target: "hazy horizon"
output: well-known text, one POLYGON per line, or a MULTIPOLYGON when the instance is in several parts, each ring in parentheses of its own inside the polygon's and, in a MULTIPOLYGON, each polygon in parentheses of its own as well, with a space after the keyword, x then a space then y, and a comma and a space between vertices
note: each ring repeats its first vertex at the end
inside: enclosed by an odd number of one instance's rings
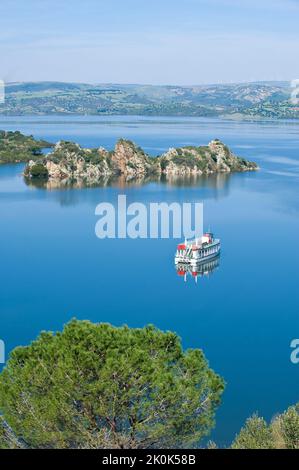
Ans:
POLYGON ((26 81, 18 81, 6 82, 5 85, 16 85, 27 84, 34 83, 32 84, 43 83, 69 84, 78 85, 106 86, 133 86, 174 87, 184 87, 188 88, 193 87, 218 86, 243 85, 258 84, 286 84, 291 83, 291 80, 268 80, 246 81, 242 81, 220 82, 184 84, 171 83, 167 83, 155 84, 150 83, 118 82, 97 82, 75 81, 49 80, 39 80, 35 81, 30 80, 26 81))

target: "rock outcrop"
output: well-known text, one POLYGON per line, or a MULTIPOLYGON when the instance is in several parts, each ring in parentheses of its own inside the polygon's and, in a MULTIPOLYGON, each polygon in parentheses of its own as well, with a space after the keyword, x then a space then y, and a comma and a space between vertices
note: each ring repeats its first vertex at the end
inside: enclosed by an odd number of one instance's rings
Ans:
POLYGON ((249 171, 258 169, 256 164, 235 156, 226 145, 216 139, 211 142, 206 146, 189 146, 178 148, 171 148, 160 156, 153 158, 148 155, 131 141, 120 139, 116 144, 114 150, 110 152, 103 148, 93 149, 83 148, 77 144, 63 141, 57 143, 52 152, 37 161, 30 161, 26 168, 24 173, 27 178, 31 180, 43 179, 57 184, 61 181, 62 185, 68 182, 78 183, 82 186, 96 185, 104 178, 122 176, 126 181, 164 175, 166 177, 195 175, 249 171))
MULTIPOLYGON (((113 168, 117 174, 123 175, 129 179, 139 177, 143 177, 147 175, 153 171, 154 167, 154 160, 144 153, 143 149, 136 146, 132 141, 121 139, 116 143, 114 151, 111 154, 111 159, 113 168)), ((156 169, 160 172, 159 168, 156 169)))

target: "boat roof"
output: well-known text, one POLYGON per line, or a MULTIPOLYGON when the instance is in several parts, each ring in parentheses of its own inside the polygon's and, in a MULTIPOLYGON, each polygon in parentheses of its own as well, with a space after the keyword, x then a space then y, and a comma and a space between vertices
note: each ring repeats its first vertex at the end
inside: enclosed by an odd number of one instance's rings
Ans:
POLYGON ((188 240, 186 245, 189 246, 194 246, 194 245, 199 247, 200 248, 204 248, 214 246, 214 245, 218 245, 220 243, 220 239, 215 239, 210 243, 206 243, 202 244, 200 241, 200 243, 196 243, 196 240, 189 241, 188 240))

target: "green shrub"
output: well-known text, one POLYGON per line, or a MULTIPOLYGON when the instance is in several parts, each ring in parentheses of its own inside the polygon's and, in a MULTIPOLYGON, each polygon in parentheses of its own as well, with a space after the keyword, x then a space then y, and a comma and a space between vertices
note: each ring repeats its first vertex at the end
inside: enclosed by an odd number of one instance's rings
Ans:
POLYGON ((33 165, 32 165, 29 170, 29 174, 32 178, 41 179, 47 179, 48 177, 48 171, 46 167, 42 163, 38 163, 33 165))

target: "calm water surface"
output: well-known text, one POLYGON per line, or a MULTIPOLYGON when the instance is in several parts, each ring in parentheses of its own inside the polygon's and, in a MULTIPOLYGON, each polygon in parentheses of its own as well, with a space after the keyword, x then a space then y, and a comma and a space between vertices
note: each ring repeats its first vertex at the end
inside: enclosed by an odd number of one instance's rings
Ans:
POLYGON ((299 400, 299 367, 290 363, 290 341, 299 337, 299 292, 298 288, 299 260, 298 236, 299 230, 299 122, 244 123, 207 119, 113 117, 109 118, 75 117, 22 117, 6 118, 0 117, 0 129, 20 131, 53 141, 64 139, 74 140, 83 145, 113 147, 117 137, 131 138, 152 155, 157 155, 170 146, 207 144, 212 138, 220 138, 232 148, 235 153, 258 162, 261 168, 260 172, 206 179, 193 186, 150 183, 142 186, 58 190, 48 191, 25 186, 22 177, 22 165, 0 166, 1 265, 0 338, 5 340, 7 352, 19 344, 27 344, 42 330, 56 330, 73 317, 118 325, 127 324, 134 327, 152 323, 163 329, 175 330, 181 337, 185 347, 199 347, 203 349, 212 367, 225 378, 227 385, 222 404, 217 414, 217 424, 212 436, 220 445, 228 445, 247 417, 257 411, 268 419, 299 400), (219 268, 210 275, 199 279, 197 285, 189 275, 187 282, 177 275, 172 262, 177 240, 98 240, 95 235, 95 206, 102 201, 116 202, 118 194, 127 194, 128 203, 135 201, 147 203, 158 201, 204 202, 205 221, 222 240, 223 250, 219 268))

